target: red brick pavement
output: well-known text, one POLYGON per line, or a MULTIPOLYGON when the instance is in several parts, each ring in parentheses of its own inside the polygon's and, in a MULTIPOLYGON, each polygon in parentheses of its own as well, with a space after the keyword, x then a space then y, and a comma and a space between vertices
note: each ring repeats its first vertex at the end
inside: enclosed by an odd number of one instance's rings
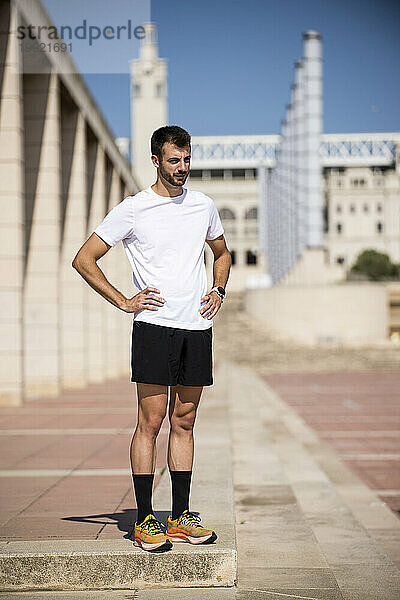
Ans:
MULTIPOLYGON (((129 448, 137 412, 136 385, 125 379, 90 385, 84 390, 65 392, 56 398, 31 400, 20 407, 0 407, 0 540, 76 539, 120 538, 131 529, 136 507, 130 475, 129 448), (73 471, 76 475, 57 473, 59 469, 73 471), (110 469, 108 473, 97 475, 95 470, 110 469), (78 475, 81 471, 91 469, 89 474, 78 475), (107 431, 91 433, 84 430, 103 430, 107 431), (127 474, 118 473, 119 469, 127 470, 127 474), (83 430, 77 434, 67 430, 83 430)), ((158 440, 157 468, 161 469, 166 465, 167 421, 165 421, 158 440)))
POLYGON ((347 465, 371 488, 378 491, 379 496, 400 518, 400 372, 358 372, 360 373, 277 374, 265 376, 266 380, 321 438, 332 446, 347 465))

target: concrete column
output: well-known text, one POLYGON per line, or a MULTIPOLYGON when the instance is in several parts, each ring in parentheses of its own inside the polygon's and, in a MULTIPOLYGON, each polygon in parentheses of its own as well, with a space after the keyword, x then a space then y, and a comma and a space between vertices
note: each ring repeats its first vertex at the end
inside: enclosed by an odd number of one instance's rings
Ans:
POLYGON ((320 145, 320 138, 322 131, 322 54, 321 35, 315 31, 307 31, 303 35, 304 72, 305 80, 304 111, 305 139, 306 143, 304 159, 306 167, 307 219, 307 226, 306 241, 307 247, 321 247, 323 234, 321 164, 319 153, 320 145))
POLYGON ((304 165, 303 161, 304 155, 304 69, 302 61, 296 61, 295 66, 294 108, 295 116, 294 149, 294 153, 295 169, 294 173, 295 183, 295 197, 294 197, 296 220, 296 230, 295 251, 296 259, 300 256, 305 246, 305 226, 304 203, 304 165))
MULTIPOLYGON (((106 358, 105 373, 107 378, 113 378, 119 376, 122 360, 122 345, 120 336, 121 332, 120 325, 123 313, 116 307, 107 302, 104 306, 104 310, 105 322, 104 322, 106 341, 106 358)), ((121 291, 120 286, 120 262, 127 260, 122 242, 111 249, 104 258, 105 266, 107 273, 107 278, 115 287, 121 291)), ((119 174, 113 169, 111 179, 110 194, 108 212, 121 201, 120 192, 119 174)))
MULTIPOLYGON (((127 376, 130 372, 130 349, 131 335, 133 315, 119 311, 118 314, 118 335, 119 355, 118 376, 127 376)), ((133 283, 132 269, 122 243, 119 248, 120 255, 117 263, 119 288, 126 297, 131 297, 138 292, 133 283)), ((121 200, 125 197, 124 188, 120 179, 119 196, 121 200)))
POLYGON ((26 198, 26 224, 29 242, 24 286, 24 347, 25 393, 26 397, 43 396, 55 396, 60 392, 59 370, 58 281, 60 234, 61 180, 60 159, 60 116, 58 75, 53 73, 48 75, 31 75, 25 76, 24 90, 26 150, 25 164, 26 198))
MULTIPOLYGON (((106 348, 105 317, 105 306, 108 302, 91 288, 86 286, 87 302, 87 319, 86 323, 87 339, 87 350, 88 354, 87 365, 87 378, 90 383, 101 382, 105 380, 106 361, 107 357, 106 348)), ((98 143, 96 157, 96 161, 93 184, 87 235, 90 237, 96 227, 104 218, 106 211, 105 184, 105 157, 103 148, 98 143)), ((104 266, 103 261, 105 259, 100 259, 99 265, 102 270, 104 266)))
POLYGON ((78 112, 76 120, 75 133, 71 132, 69 139, 73 140, 73 150, 68 189, 66 193, 66 204, 64 230, 62 245, 60 267, 60 324, 61 346, 61 378, 63 387, 71 387, 76 388, 83 387, 87 382, 87 327, 85 303, 87 299, 86 284, 71 266, 72 260, 85 240, 86 232, 86 163, 85 140, 85 123, 82 114, 78 112))
MULTIPOLYGON (((119 310, 118 329, 119 351, 119 362, 118 372, 119 376, 128 376, 130 372, 131 338, 133 315, 132 313, 125 313, 119 310)), ((119 251, 119 255, 117 267, 118 269, 118 282, 120 291, 127 297, 133 297, 138 291, 133 282, 132 270, 124 248, 121 243, 117 249, 119 251)), ((126 189, 124 182, 120 180, 120 198, 122 199, 129 195, 126 189)))
POLYGON ((16 5, 3 2, 0 7, 2 30, 0 34, 3 39, 1 46, 2 73, 0 115, 0 200, 2 208, 0 212, 0 313, 0 404, 16 405, 21 403, 23 398, 22 320, 22 296, 24 257, 23 190, 23 137, 22 104, 21 59, 18 41, 14 33, 18 25, 16 5))

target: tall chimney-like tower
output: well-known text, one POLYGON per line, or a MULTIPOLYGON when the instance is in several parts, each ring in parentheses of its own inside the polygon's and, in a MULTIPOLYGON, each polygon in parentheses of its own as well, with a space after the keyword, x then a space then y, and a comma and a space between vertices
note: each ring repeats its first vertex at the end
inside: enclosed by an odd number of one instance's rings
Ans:
POLYGON ((142 40, 138 59, 133 59, 130 63, 131 85, 131 132, 132 170, 141 187, 145 188, 156 181, 156 171, 151 161, 150 140, 152 132, 156 129, 167 124, 168 116, 167 71, 167 61, 158 57, 157 32, 155 23, 148 23, 144 25, 146 37, 142 40))

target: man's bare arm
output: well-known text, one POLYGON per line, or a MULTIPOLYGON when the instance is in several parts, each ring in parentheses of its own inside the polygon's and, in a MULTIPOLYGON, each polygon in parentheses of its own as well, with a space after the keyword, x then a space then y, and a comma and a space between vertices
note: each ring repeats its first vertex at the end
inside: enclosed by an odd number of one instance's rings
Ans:
POLYGON ((127 298, 108 281, 103 272, 97 264, 97 261, 109 251, 111 247, 100 238, 97 234, 93 233, 78 251, 72 263, 72 265, 91 287, 109 302, 118 308, 128 313, 135 312, 142 309, 154 310, 158 310, 157 306, 163 306, 165 301, 161 298, 151 293, 160 293, 155 287, 148 287, 131 298, 127 298))
POLYGON ((224 234, 213 240, 206 240, 214 255, 213 276, 213 287, 221 287, 225 288, 228 280, 232 261, 231 255, 226 245, 224 234))
MULTIPOLYGON (((206 240, 214 255, 213 276, 213 287, 225 287, 228 280, 232 261, 231 255, 226 246, 225 237, 222 235, 212 240, 206 240)), ((212 292, 201 299, 201 303, 206 302, 200 309, 200 313, 204 318, 211 319, 216 315, 222 304, 222 300, 216 292, 212 292)))

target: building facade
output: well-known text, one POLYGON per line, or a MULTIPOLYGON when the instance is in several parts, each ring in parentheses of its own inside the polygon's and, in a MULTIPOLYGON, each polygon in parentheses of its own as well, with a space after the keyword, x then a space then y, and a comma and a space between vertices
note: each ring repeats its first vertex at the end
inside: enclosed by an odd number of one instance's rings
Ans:
MULTIPOLYGON (((4 2, 0 2, 0 66, 0 231, 0 404, 16 404, 35 396, 57 396, 64 388, 78 388, 129 372, 129 330, 130 316, 116 309, 91 290, 71 265, 76 253, 105 215, 128 194, 136 193, 139 189, 129 165, 116 146, 113 136, 86 85, 67 54, 41 51, 37 41, 31 39, 27 46, 16 37, 17 28, 22 23, 52 24, 39 2, 4 2), (33 58, 40 61, 38 70, 25 69, 33 58)), ((102 267, 117 287, 129 295, 134 293, 131 270, 121 245, 102 259, 102 267)))
POLYGON ((330 264, 342 264, 346 268, 350 268, 361 251, 367 248, 372 248, 388 254, 393 262, 400 263, 400 179, 398 165, 393 164, 383 167, 372 166, 329 168, 324 168, 325 222, 324 242, 328 255, 330 264))

